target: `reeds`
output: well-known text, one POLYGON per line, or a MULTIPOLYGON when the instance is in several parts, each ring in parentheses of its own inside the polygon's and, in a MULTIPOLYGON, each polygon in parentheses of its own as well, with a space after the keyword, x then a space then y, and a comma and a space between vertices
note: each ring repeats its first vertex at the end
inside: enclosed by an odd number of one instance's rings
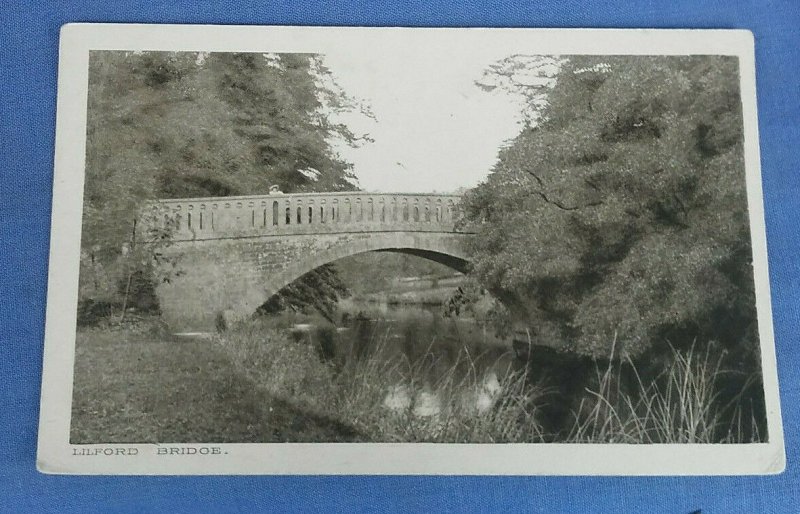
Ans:
POLYGON ((722 401, 718 385, 720 379, 728 372, 722 369, 724 353, 714 353, 714 345, 706 345, 705 351, 698 351, 695 341, 687 351, 678 351, 671 345, 666 367, 653 379, 645 383, 631 358, 618 361, 610 360, 604 371, 597 367, 597 389, 587 388, 574 417, 574 423, 565 442, 600 443, 705 443, 746 442, 744 434, 750 433, 755 440, 760 439, 753 409, 748 409, 749 432, 743 429, 743 411, 741 403, 744 390, 756 380, 751 376, 742 391, 726 401, 722 401), (633 378, 633 386, 624 387, 625 375, 633 378))
POLYGON ((526 372, 502 369, 501 358, 490 363, 480 362, 484 355, 473 356, 467 347, 460 348, 453 361, 446 361, 436 350, 436 339, 432 338, 426 348, 415 355, 393 353, 390 338, 384 333, 377 336, 373 354, 360 361, 351 360, 340 377, 339 411, 353 423, 380 441, 469 443, 490 442, 542 441, 542 436, 535 414, 539 389, 528 384, 526 372), (387 405, 387 398, 394 393, 399 399, 394 409, 387 405), (387 359, 378 357, 393 354, 399 358, 387 359))
MULTIPOLYGON (((366 342, 347 348, 337 348, 337 356, 322 358, 314 345, 290 340, 283 331, 255 323, 229 331, 218 338, 235 364, 256 386, 299 407, 342 421, 375 442, 526 443, 552 442, 575 443, 700 443, 743 442, 749 433, 752 439, 760 440, 752 408, 744 408, 741 393, 732 398, 721 398, 718 382, 728 372, 722 369, 723 355, 708 344, 701 352, 694 343, 688 350, 680 351, 671 346, 664 367, 653 379, 644 379, 631 359, 609 359, 608 364, 596 366, 592 384, 574 399, 559 398, 544 382, 534 381, 523 364, 515 369, 507 355, 481 354, 466 344, 448 353, 442 342, 418 332, 408 335, 419 339, 416 347, 402 349, 403 343, 393 339, 389 326, 373 326, 366 342), (572 401, 573 415, 557 433, 545 433, 538 416, 546 401, 572 401)), ((746 386, 758 385, 754 376, 746 386)))

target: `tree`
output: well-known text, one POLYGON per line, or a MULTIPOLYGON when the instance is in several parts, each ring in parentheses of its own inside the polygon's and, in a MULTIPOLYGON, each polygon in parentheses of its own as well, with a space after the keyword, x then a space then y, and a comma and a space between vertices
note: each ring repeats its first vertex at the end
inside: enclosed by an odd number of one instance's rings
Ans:
POLYGON ((743 134, 737 59, 717 56, 573 57, 559 64, 556 83, 547 89, 538 124, 530 122, 501 154, 489 178, 468 194, 463 204, 465 222, 475 225, 479 235, 473 239, 473 275, 508 306, 516 319, 527 321, 539 338, 585 355, 609 357, 613 340, 622 354, 635 356, 669 341, 676 345, 689 344, 695 339, 717 340, 748 362, 757 362, 757 336, 743 156, 743 134))
POLYGON ((336 301, 340 298, 348 295, 349 291, 332 264, 326 264, 310 272, 284 287, 280 293, 273 296, 258 309, 260 313, 271 314, 289 310, 296 312, 306 312, 312 309, 320 314, 331 323, 335 323, 336 301))
POLYGON ((475 84, 484 91, 516 95, 524 99, 523 120, 526 125, 537 123, 547 102, 548 93, 555 82, 556 75, 564 59, 556 56, 513 54, 490 65, 475 84))
MULTIPOLYGON (((125 304, 136 273, 152 274, 152 247, 136 240, 134 226, 142 206, 148 199, 266 193, 272 184, 278 184, 284 192, 346 190, 355 189, 350 165, 337 158, 328 141, 336 136, 355 145, 362 140, 345 127, 329 123, 326 114, 332 110, 353 108, 358 104, 338 89, 317 55, 304 54, 201 53, 195 52, 97 52, 90 55, 86 168, 82 246, 81 297, 125 304), (151 255, 140 255, 144 248, 151 248, 151 255)), ((328 280, 332 276, 328 271, 306 278, 311 281, 328 280)), ((155 235, 149 239, 167 242, 169 238, 155 235)))

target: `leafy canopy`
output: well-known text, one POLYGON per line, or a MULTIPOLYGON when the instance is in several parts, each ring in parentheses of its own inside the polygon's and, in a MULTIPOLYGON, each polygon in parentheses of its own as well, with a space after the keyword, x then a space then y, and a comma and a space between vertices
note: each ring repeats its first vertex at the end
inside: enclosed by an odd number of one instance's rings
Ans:
MULTIPOLYGON (((691 339, 701 336, 755 352, 756 342, 753 282, 743 159, 743 135, 737 59, 714 56, 668 57, 580 57, 559 61, 555 83, 547 89, 538 124, 529 123, 499 155, 499 160, 487 180, 468 194, 463 205, 466 222, 476 225, 479 234, 473 242, 473 276, 502 300, 517 320, 524 320, 542 340, 592 356, 609 356, 613 340, 623 353, 636 356, 654 345, 691 343, 691 339)), ((529 97, 542 104, 542 81, 529 97)), ((507 63, 489 72, 519 71, 507 63)))
MULTIPOLYGON (((329 112, 360 107, 339 89, 317 55, 299 54, 210 53, 186 52, 99 52, 91 52, 90 61, 83 229, 81 287, 82 297, 114 298, 121 282, 128 283, 132 273, 144 271, 152 276, 152 255, 135 251, 133 223, 142 204, 150 199, 266 193, 276 183, 284 192, 355 190, 350 165, 337 157, 329 142, 334 137, 356 145, 362 140, 345 127, 328 122, 329 112)), ((329 270, 307 278, 310 284, 327 280, 335 291, 329 270)))

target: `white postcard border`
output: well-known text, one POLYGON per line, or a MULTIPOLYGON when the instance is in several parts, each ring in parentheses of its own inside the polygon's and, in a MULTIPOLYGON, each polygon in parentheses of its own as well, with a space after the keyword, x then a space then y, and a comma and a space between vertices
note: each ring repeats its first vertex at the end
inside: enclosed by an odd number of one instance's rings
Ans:
POLYGON ((67 24, 61 30, 55 162, 51 230, 51 242, 37 467, 41 472, 80 474, 295 474, 550 475, 728 475, 781 473, 785 464, 769 286, 756 109, 754 42, 751 32, 740 30, 507 29, 445 29, 182 25, 67 24), (429 49, 441 45, 492 44, 516 54, 522 47, 529 53, 552 55, 676 55, 697 54, 736 55, 740 60, 747 185, 769 442, 749 444, 690 444, 638 445, 598 444, 286 443, 240 444, 125 444, 73 445, 69 444, 85 155, 89 51, 94 50, 130 50, 323 53, 332 46, 356 51, 365 44, 418 46, 429 49), (178 454, 169 448, 194 448, 195 455, 178 454))

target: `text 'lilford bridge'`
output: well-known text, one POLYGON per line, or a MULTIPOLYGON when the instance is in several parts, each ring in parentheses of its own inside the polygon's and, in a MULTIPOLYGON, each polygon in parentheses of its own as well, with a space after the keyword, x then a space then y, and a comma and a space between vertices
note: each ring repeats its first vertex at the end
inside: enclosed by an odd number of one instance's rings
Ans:
POLYGON ((464 242, 472 235, 469 231, 455 229, 460 196, 435 194, 382 194, 355 192, 276 194, 254 196, 175 199, 155 201, 150 208, 156 222, 171 229, 171 243, 165 251, 176 262, 174 275, 158 287, 157 291, 164 316, 175 329, 209 329, 220 319, 240 319, 249 316, 272 295, 301 276, 323 265, 345 257, 372 251, 406 253, 441 263, 463 272, 467 264, 464 242))

